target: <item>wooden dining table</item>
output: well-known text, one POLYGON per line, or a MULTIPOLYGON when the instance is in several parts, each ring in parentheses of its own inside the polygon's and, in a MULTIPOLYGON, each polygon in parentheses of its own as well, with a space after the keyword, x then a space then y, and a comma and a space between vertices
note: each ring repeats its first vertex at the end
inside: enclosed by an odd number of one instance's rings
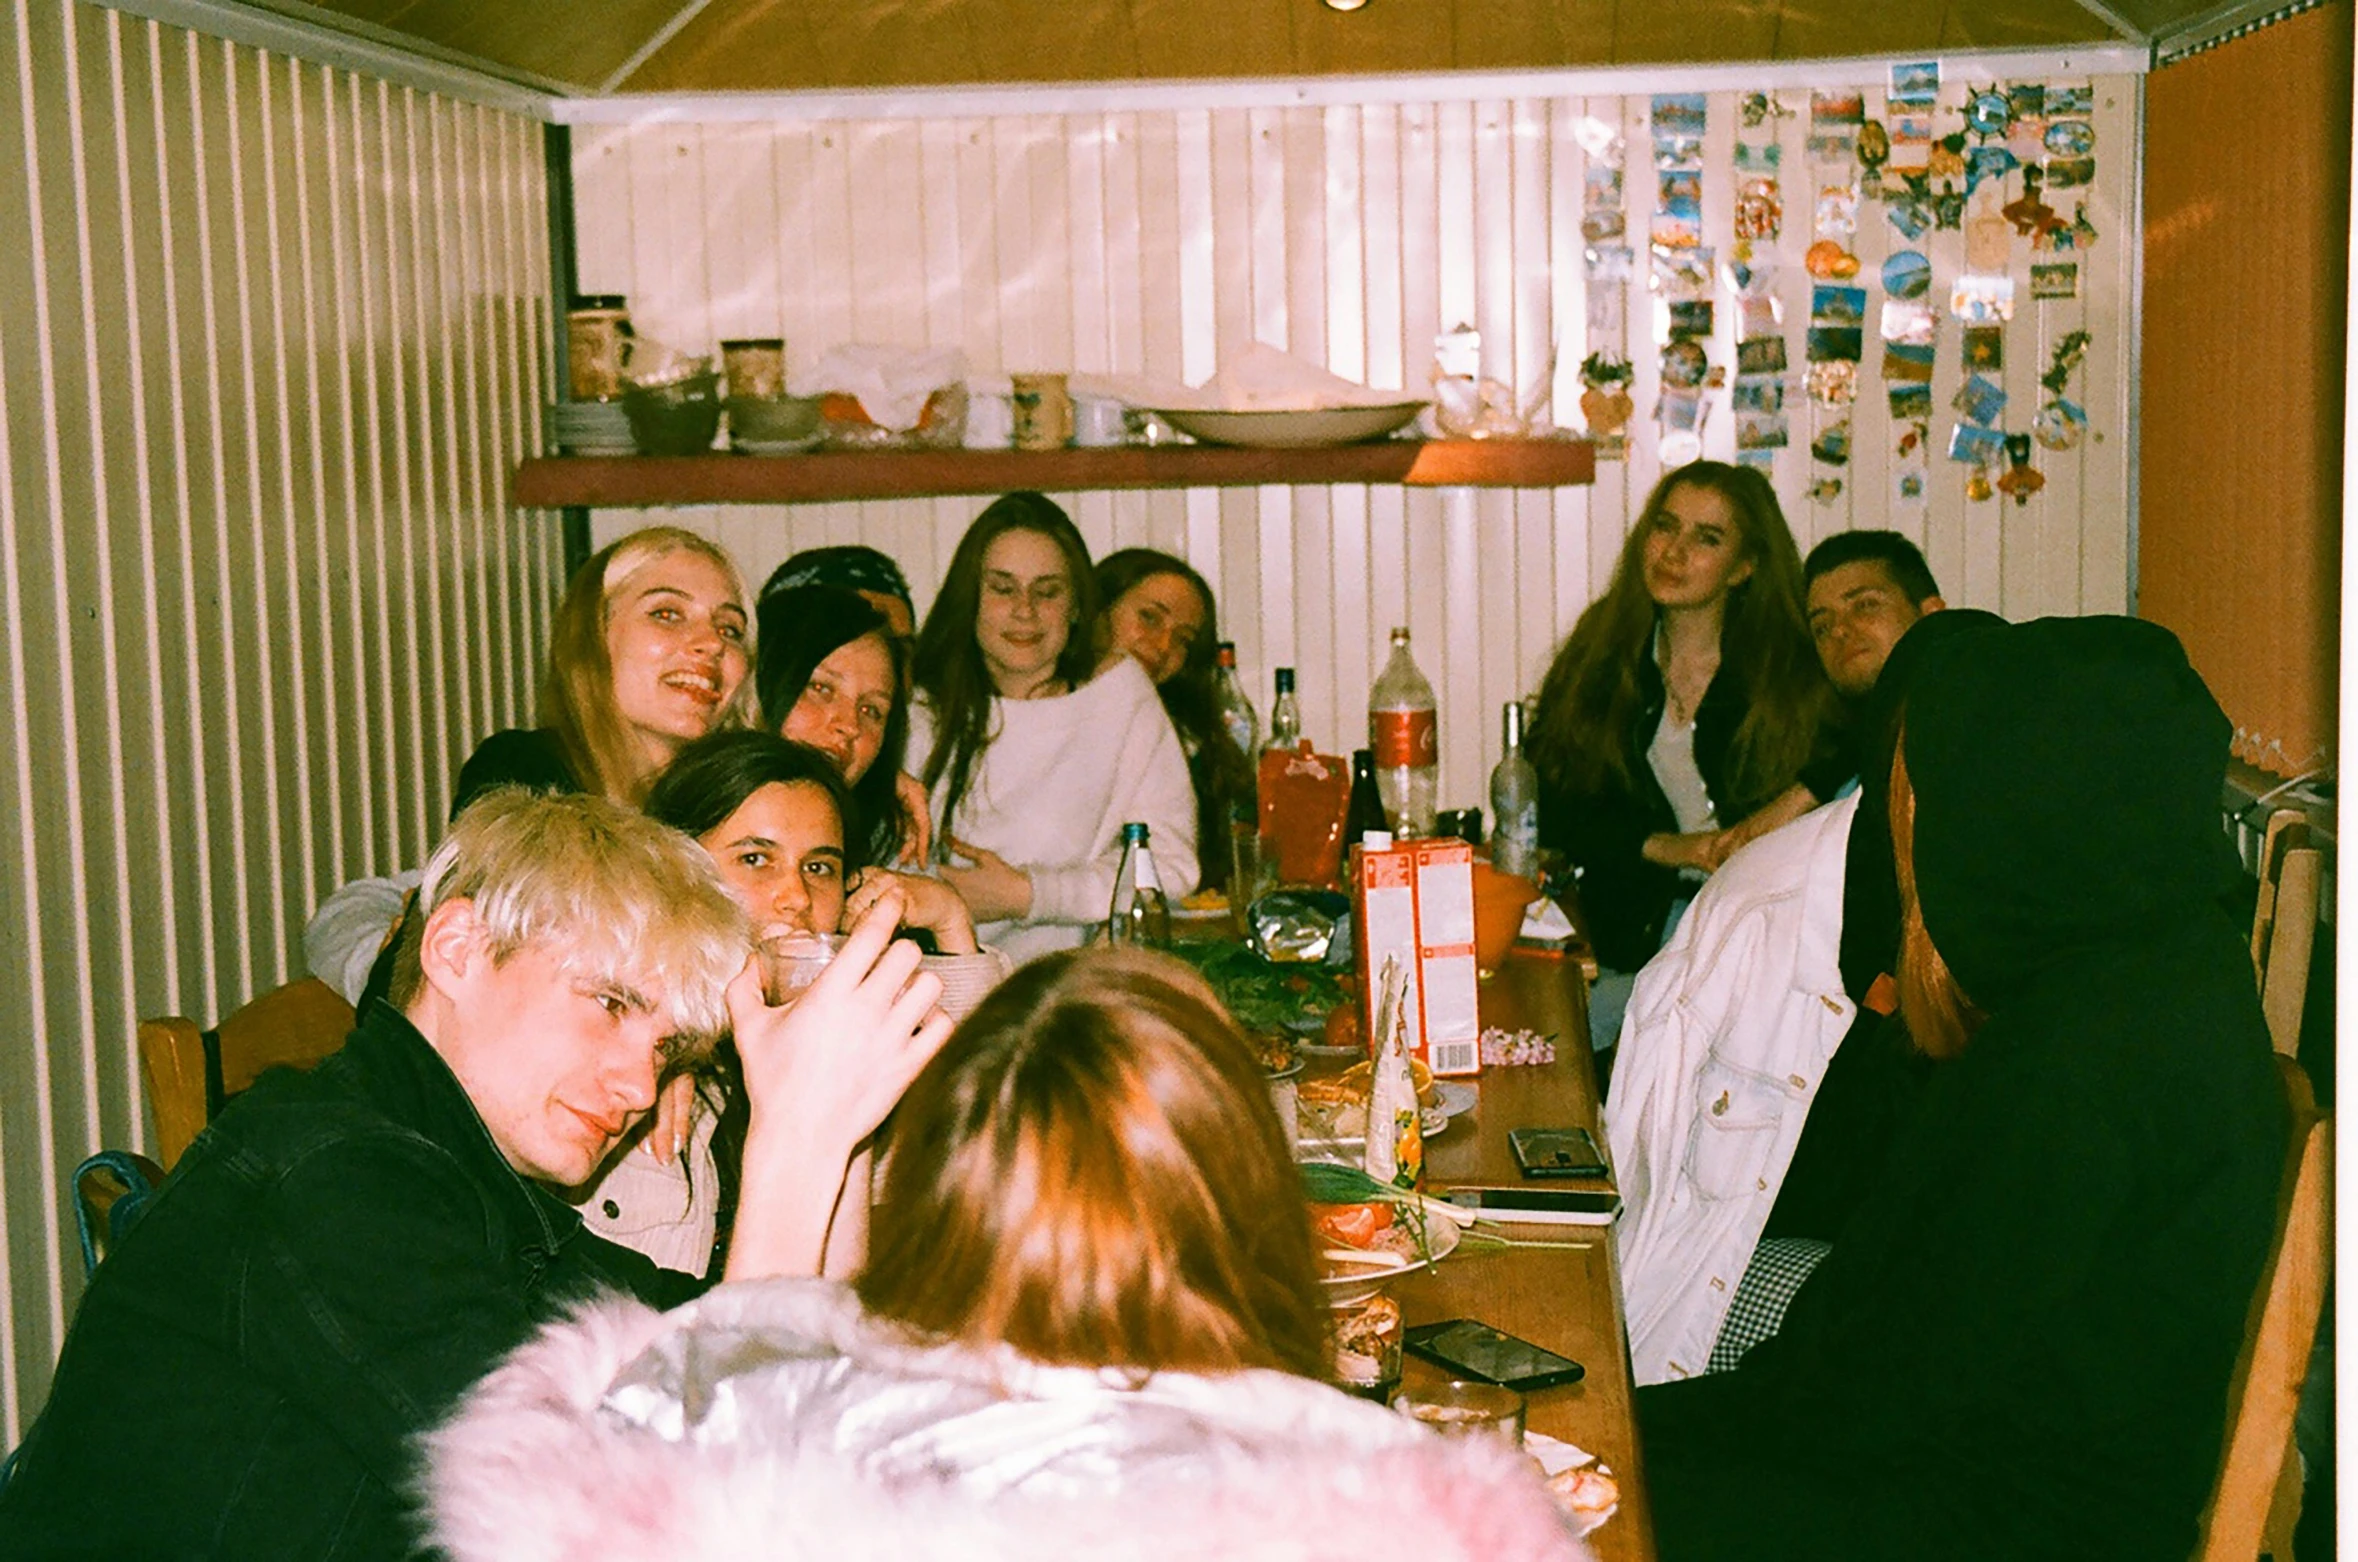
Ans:
MULTIPOLYGON (((1610 1226, 1493 1224, 1486 1221, 1474 1229, 1558 1246, 1503 1249, 1471 1239, 1430 1270, 1402 1278, 1390 1288, 1408 1326, 1454 1318, 1471 1318, 1580 1362, 1586 1373, 1577 1383, 1527 1395, 1527 1427, 1593 1452, 1620 1484, 1620 1509, 1589 1538, 1605 1562, 1648 1562, 1655 1550, 1633 1411, 1631 1368, 1610 1226)), ((1486 1068, 1475 1081, 1477 1103, 1426 1142, 1426 1191, 1438 1194, 1457 1184, 1517 1185, 1524 1181, 1508 1147, 1508 1132, 1521 1127, 1587 1127, 1604 1143, 1586 1021, 1586 985, 1578 959, 1517 950, 1481 986, 1482 1023, 1551 1035, 1557 1056, 1550 1064, 1486 1068)), ((1444 1371, 1410 1356, 1404 1367, 1404 1386, 1446 1379, 1444 1371)), ((1601 1188, 1605 1183, 1565 1182, 1568 1188, 1601 1188)))

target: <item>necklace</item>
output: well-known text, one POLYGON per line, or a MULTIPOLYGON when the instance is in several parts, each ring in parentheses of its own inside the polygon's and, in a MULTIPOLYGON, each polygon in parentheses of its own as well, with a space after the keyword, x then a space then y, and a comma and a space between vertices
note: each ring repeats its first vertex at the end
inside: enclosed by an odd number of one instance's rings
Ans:
POLYGON ((1717 660, 1715 656, 1708 663, 1664 668, 1666 707, 1671 720, 1679 726, 1690 726, 1716 672, 1717 660))

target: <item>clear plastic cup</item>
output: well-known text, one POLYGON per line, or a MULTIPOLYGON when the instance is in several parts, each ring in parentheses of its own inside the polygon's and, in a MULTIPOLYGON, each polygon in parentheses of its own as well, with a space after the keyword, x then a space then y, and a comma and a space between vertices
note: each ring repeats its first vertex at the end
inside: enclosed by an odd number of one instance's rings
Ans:
POLYGON ((766 1001, 774 1006, 789 1003, 817 979, 835 957, 843 939, 837 934, 791 933, 764 940, 760 947, 766 1001))

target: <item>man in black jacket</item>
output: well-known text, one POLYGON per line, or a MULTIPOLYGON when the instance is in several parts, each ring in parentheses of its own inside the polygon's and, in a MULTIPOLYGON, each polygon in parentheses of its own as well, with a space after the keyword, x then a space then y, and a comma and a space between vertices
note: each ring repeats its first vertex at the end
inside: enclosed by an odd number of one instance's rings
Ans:
POLYGON ((755 1100, 780 1100, 763 1143, 750 1142, 732 1274, 811 1268, 838 1186, 801 1170, 862 1138, 945 1031, 913 953, 881 955, 889 932, 864 923, 825 984, 791 1014, 762 1004, 744 920, 700 847, 636 814, 596 799, 504 791, 472 804, 426 871, 421 916, 401 947, 391 1003, 371 1003, 344 1048, 308 1074, 275 1073, 236 1101, 189 1149, 151 1208, 94 1279, 68 1340, 50 1400, 0 1501, 0 1553, 13 1557, 394 1558, 422 1553, 410 1441, 532 1330, 598 1290, 622 1290, 660 1307, 687 1300, 698 1284, 596 1237, 555 1190, 584 1185, 654 1104, 662 1072, 697 1056, 733 1021, 755 1100), (858 1079, 841 1054, 883 1042, 883 1079, 858 1079))

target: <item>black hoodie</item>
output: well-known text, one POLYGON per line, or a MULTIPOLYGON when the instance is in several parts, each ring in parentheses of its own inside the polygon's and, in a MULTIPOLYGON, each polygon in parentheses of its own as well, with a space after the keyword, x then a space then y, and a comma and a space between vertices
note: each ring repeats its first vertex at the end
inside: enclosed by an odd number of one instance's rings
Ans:
POLYGON ((2217 811, 2229 726, 2168 632, 2131 619, 2078 619, 1985 628, 1931 648, 1910 690, 1903 744, 1916 800, 1914 859, 1926 927, 1967 996, 1988 1016, 1961 1056, 1937 1070, 1886 1175, 1795 1301, 1781 1333, 1730 1374, 1641 1391, 1640 1408, 1662 1557, 2187 1557, 2219 1452, 2228 1381, 2269 1234, 2287 1124, 2245 947, 2215 903, 2226 852, 2217 811))

